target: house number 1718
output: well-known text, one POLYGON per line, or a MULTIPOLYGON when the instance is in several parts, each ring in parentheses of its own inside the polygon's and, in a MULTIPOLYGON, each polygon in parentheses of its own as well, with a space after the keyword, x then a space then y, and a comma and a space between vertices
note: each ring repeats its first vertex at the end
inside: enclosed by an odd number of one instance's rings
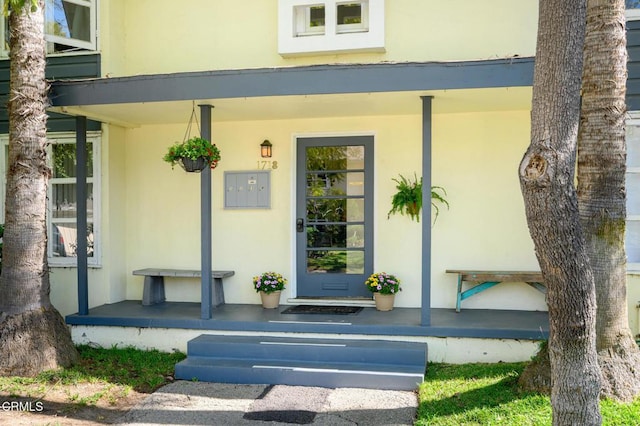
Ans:
POLYGON ((259 160, 257 161, 258 167, 256 167, 260 170, 271 169, 277 169, 278 167, 278 163, 277 161, 263 160, 259 160))

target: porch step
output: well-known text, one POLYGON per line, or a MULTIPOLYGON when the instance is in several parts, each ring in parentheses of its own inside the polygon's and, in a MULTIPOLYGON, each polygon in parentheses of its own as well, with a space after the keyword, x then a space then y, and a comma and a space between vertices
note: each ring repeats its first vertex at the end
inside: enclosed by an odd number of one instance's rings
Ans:
POLYGON ((423 379, 427 361, 427 344, 421 343, 374 340, 360 340, 243 336, 202 335, 188 342, 188 358, 176 364, 175 373, 177 379, 242 384, 279 384, 330 387, 351 387, 400 390, 414 390, 423 379))

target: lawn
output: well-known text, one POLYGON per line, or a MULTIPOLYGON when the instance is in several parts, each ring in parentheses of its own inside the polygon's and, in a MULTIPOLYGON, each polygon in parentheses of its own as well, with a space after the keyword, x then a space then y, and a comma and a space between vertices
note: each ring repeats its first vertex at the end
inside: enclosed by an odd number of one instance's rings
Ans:
MULTIPOLYGON (((63 370, 44 373, 35 378, 0 377, 0 401, 42 401, 43 412, 0 412, 0 425, 29 424, 34 419, 40 424, 86 425, 86 420, 104 424, 111 423, 154 390, 173 381, 174 365, 186 356, 182 353, 165 353, 157 351, 144 351, 131 348, 112 348, 108 349, 79 346, 81 360, 76 366, 63 370)), ((495 364, 429 364, 425 380, 419 388, 419 406, 416 425, 551 425, 551 409, 548 396, 518 392, 517 379, 527 363, 499 363, 495 364)), ((633 404, 621 404, 606 400, 601 403, 604 425, 640 425, 640 397, 633 404)))
MULTIPOLYGON (((520 393, 517 388, 517 379, 527 363, 499 363, 497 364, 467 364, 461 365, 429 364, 425 380, 419 389, 419 404, 417 425, 451 426, 466 425, 551 425, 551 409, 549 398, 540 394, 520 393)), ((604 425, 640 425, 640 397, 631 404, 623 404, 610 401, 602 401, 601 408, 604 425)))
POLYGON ((113 422, 156 389, 173 381, 174 364, 186 357, 183 353, 165 353, 157 351, 144 351, 131 348, 112 348, 108 349, 79 346, 80 359, 77 365, 63 370, 45 372, 34 378, 8 377, 0 377, 0 426, 22 424, 80 425, 93 424, 108 424, 113 422), (10 409, 12 404, 23 403, 22 409, 10 409))

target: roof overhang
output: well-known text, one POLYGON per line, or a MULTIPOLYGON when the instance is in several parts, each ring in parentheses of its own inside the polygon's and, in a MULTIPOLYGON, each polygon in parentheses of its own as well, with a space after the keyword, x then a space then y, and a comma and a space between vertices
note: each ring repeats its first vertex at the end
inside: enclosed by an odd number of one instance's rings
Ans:
POLYGON ((451 106, 464 102, 470 105, 479 102, 487 102, 489 109, 511 109, 515 107, 508 102, 522 103, 521 99, 506 101, 495 95, 510 90, 512 95, 520 89, 529 103, 533 77, 534 58, 512 58, 480 61, 450 62, 359 64, 211 71, 78 80, 73 81, 57 80, 51 83, 50 101, 54 111, 77 115, 129 127, 156 123, 181 122, 191 109, 193 102, 215 105, 216 120, 243 120, 335 116, 341 115, 350 110, 352 115, 402 114, 420 110, 420 96, 444 97, 451 106), (466 101, 460 100, 455 94, 465 93, 466 101), (278 97, 278 105, 274 106, 274 97, 278 97))

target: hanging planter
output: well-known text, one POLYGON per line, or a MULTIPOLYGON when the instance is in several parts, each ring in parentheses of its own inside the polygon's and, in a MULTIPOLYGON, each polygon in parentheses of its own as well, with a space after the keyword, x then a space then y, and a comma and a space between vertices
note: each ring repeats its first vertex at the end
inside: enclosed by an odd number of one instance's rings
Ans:
MULTIPOLYGON (((398 213, 402 215, 407 215, 413 220, 420 221, 420 212, 422 208, 422 177, 418 180, 414 172, 414 179, 412 180, 399 174, 399 179, 392 179, 396 184, 397 192, 393 195, 392 202, 392 207, 388 214, 388 218, 393 214, 398 213)), ((431 186, 431 203, 435 211, 434 224, 440 211, 437 203, 441 203, 448 208, 449 205, 445 197, 446 193, 443 187, 435 186, 431 186)))
POLYGON ((192 122, 197 120, 195 114, 195 107, 193 108, 191 116, 183 142, 178 142, 168 148, 168 151, 162 159, 171 164, 173 169, 177 163, 187 172, 199 172, 208 167, 212 169, 216 168, 221 158, 220 152, 216 145, 205 139, 200 137, 189 137, 191 129, 192 122))

